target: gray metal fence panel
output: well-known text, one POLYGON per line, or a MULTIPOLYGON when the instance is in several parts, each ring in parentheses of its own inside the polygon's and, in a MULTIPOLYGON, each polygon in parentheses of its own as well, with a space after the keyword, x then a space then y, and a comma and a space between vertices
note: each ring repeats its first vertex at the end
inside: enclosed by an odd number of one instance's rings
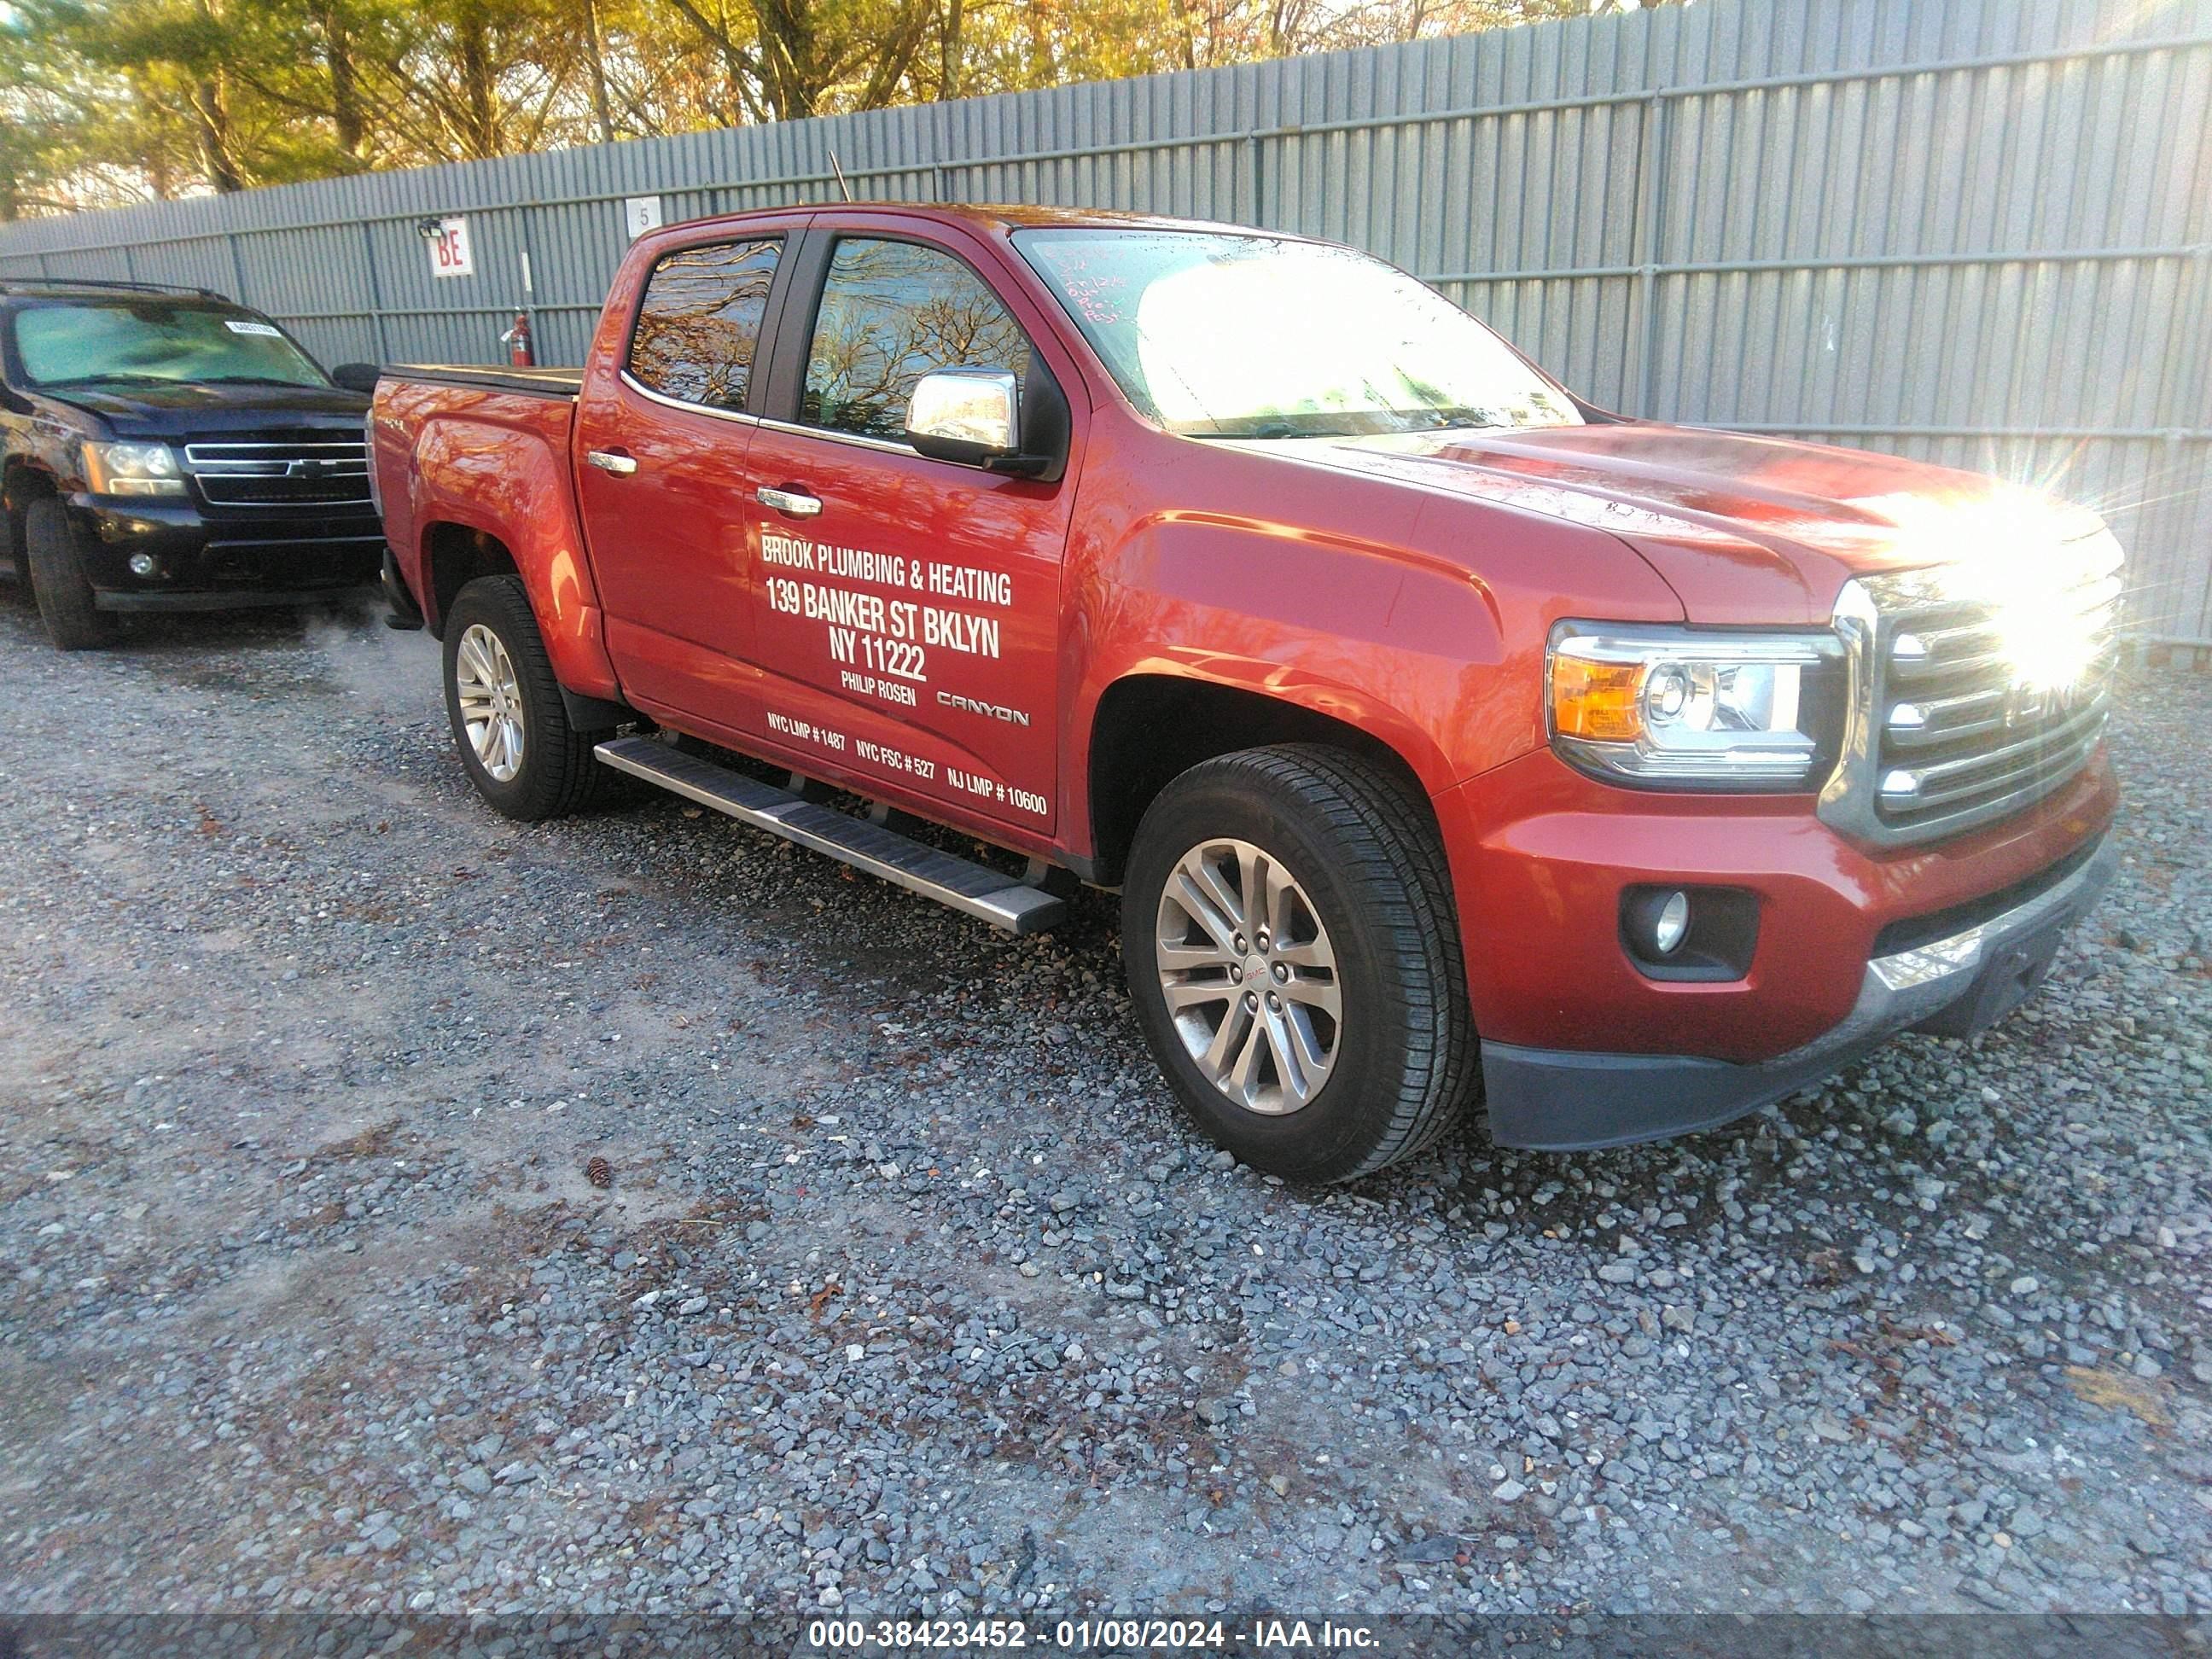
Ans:
POLYGON ((1828 440, 2042 481, 2106 508, 2133 554, 2132 623, 2148 634, 2212 638, 2212 0, 1711 0, 1711 3, 1259 64, 361 177, 0 227, 0 275, 81 275, 187 283, 223 289, 286 319, 325 359, 489 361, 521 295, 526 254, 541 361, 577 362, 626 239, 623 198, 659 194, 667 220, 833 196, 832 152, 864 198, 1048 202, 1176 213, 1332 236, 1371 249, 1437 283, 1595 400, 1641 415, 1828 440), (434 279, 416 222, 467 213, 478 275, 434 279))

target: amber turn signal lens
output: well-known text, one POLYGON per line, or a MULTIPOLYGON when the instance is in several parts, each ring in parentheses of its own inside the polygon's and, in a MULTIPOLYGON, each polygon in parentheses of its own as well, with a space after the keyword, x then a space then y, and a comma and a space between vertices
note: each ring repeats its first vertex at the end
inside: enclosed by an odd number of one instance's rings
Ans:
POLYGON ((1553 727, 1558 735, 1610 742, 1631 742, 1644 733, 1639 694, 1646 665, 1595 662, 1563 655, 1554 661, 1552 685, 1553 727))

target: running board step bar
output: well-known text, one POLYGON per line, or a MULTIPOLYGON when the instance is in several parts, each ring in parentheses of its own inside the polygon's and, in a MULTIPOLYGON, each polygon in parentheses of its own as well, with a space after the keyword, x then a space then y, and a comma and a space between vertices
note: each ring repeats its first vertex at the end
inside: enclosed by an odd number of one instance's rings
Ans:
POLYGON ((880 824, 856 817, 644 736, 611 738, 595 746, 599 761, 762 830, 784 838, 1018 935, 1043 931, 1060 922, 1065 902, 1018 878, 928 847, 880 824))

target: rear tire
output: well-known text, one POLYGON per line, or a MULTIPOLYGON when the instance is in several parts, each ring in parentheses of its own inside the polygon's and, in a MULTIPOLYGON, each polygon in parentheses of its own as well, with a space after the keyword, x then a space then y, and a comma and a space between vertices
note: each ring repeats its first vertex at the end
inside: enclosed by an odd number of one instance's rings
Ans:
POLYGON ((1141 1027, 1182 1105, 1201 1132, 1243 1162, 1289 1180, 1338 1182, 1366 1175, 1423 1151, 1445 1132, 1479 1094, 1478 1045, 1469 1011, 1452 891, 1428 803, 1388 771, 1339 749, 1294 744, 1243 751, 1200 763, 1173 780, 1147 809, 1131 852, 1123 897, 1124 963, 1141 1027))
POLYGON ((78 537, 63 502, 52 498, 31 501, 26 512, 25 543, 29 585, 50 641, 61 651, 75 651, 97 647, 112 641, 118 630, 115 617, 97 609, 94 590, 87 573, 78 537))
POLYGON ((469 779, 487 802, 507 817, 535 822, 574 812, 595 801, 613 774, 592 755, 601 732, 580 732, 573 728, 522 581, 515 575, 479 577, 461 588, 445 618, 443 660, 446 697, 453 735, 469 779))

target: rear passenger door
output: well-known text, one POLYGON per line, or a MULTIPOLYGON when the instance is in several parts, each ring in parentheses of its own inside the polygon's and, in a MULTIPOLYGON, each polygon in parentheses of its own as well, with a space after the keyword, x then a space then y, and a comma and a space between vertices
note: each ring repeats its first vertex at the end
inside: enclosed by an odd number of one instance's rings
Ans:
POLYGON ((914 382, 934 368, 962 366, 1012 370, 1034 394, 1050 371, 1033 344, 1046 331, 1020 316, 1028 302, 988 276, 984 254, 892 221, 882 228, 812 232, 778 349, 776 392, 756 439, 749 469, 764 492, 755 496, 756 647, 763 672, 763 735, 805 769, 834 770, 944 808, 936 817, 994 819, 1042 836, 1053 830, 1060 566, 1075 485, 1074 454, 1064 476, 1049 483, 922 457, 902 439, 914 382))
POLYGON ((758 721, 747 516, 736 505, 751 495, 746 455, 756 434, 756 357, 762 357, 794 227, 768 227, 672 248, 658 256, 643 285, 627 342, 612 360, 592 364, 579 405, 577 490, 605 620, 607 643, 628 695, 641 708, 674 711, 735 734, 758 721))

